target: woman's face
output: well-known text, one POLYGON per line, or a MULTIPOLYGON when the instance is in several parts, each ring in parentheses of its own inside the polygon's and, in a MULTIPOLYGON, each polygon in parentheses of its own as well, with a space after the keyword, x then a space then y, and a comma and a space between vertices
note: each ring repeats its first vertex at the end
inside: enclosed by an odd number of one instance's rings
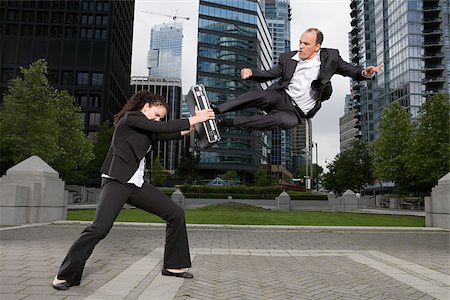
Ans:
POLYGON ((158 105, 150 106, 147 102, 141 110, 141 111, 149 120, 158 121, 159 121, 164 118, 167 112, 166 108, 164 106, 158 105))

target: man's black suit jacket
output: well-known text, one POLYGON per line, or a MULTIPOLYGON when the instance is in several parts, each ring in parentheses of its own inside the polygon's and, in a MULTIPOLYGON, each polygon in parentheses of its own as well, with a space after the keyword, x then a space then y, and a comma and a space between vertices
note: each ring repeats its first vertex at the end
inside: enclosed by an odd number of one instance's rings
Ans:
POLYGON ((101 169, 101 173, 106 174, 125 184, 136 171, 142 158, 145 157, 150 146, 160 140, 168 140, 181 138, 181 131, 190 129, 189 119, 178 119, 165 122, 160 122, 149 120, 141 111, 128 111, 120 120, 115 129, 109 150, 101 169))
MULTIPOLYGON (((365 80, 369 79, 361 75, 364 68, 355 66, 343 60, 339 54, 337 49, 322 48, 320 51, 320 59, 321 63, 319 71, 318 78, 312 82, 311 87, 314 91, 319 91, 319 101, 312 110, 308 112, 307 117, 310 118, 321 108, 321 101, 327 100, 331 97, 332 91, 331 79, 334 74, 350 77, 356 80, 365 80)), ((294 74, 298 61, 291 58, 299 51, 292 51, 280 55, 279 63, 269 70, 265 71, 254 69, 252 69, 252 75, 249 79, 254 80, 259 82, 263 82, 279 78, 281 78, 269 88, 271 89, 284 90, 288 86, 294 74)))

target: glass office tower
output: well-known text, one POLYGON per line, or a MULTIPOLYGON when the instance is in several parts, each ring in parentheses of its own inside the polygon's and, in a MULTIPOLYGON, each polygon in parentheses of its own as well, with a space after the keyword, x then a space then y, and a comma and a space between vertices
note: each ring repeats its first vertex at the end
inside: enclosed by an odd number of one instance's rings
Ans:
POLYGON ((158 77, 181 78, 182 62, 182 48, 183 30, 182 23, 170 23, 168 24, 163 24, 152 27, 151 32, 150 40, 149 63, 148 62, 149 70, 149 76, 158 77), (156 64, 150 62, 150 60, 155 60, 156 64))
POLYGON ((130 80, 134 11, 134 0, 124 1, 41 1, 0 1, 0 103, 7 90, 8 81, 20 74, 19 68, 27 66, 38 59, 43 58, 48 62, 48 77, 54 87, 67 90, 76 100, 82 111, 81 116, 84 122, 85 130, 89 137, 94 140, 100 123, 111 119, 113 115, 119 111, 130 95, 130 80))
POLYGON ((450 29, 449 18, 449 0, 428 0, 423 2, 423 24, 424 46, 425 80, 426 96, 438 93, 450 93, 450 48, 449 33, 450 29))
MULTIPOLYGON (((270 69, 272 61, 272 43, 265 19, 258 1, 254 0, 201 0, 199 6, 197 83, 205 85, 210 101, 217 104, 228 101, 245 92, 259 88, 266 88, 267 84, 262 86, 251 81, 244 81, 240 79, 240 70, 245 67, 250 67, 262 69, 270 69)), ((270 142, 264 132, 253 130, 245 130, 231 127, 228 131, 222 131, 222 141, 209 149, 201 152, 199 167, 200 176, 206 179, 212 179, 228 170, 236 170, 240 181, 244 183, 250 183, 258 166, 267 163, 267 151, 270 142)), ((232 118, 236 115, 252 115, 258 113, 254 108, 247 110, 225 114, 224 118, 232 118)))
POLYGON ((422 0, 394 1, 353 0, 351 4, 352 30, 350 34, 351 44, 352 62, 361 66, 384 64, 384 70, 372 80, 360 82, 354 82, 352 89, 352 96, 355 102, 354 107, 360 110, 361 139, 369 143, 377 139, 377 127, 383 112, 392 102, 397 101, 409 111, 412 119, 416 119, 418 110, 424 99, 423 93, 425 89, 423 82, 424 77, 423 70, 422 2, 422 0))
MULTIPOLYGON (((265 16, 272 39, 273 49, 273 65, 277 64, 281 54, 290 51, 290 25, 291 17, 290 0, 265 0, 265 16)), ((291 130, 276 129, 272 130, 271 145, 271 155, 272 165, 280 165, 292 171, 292 165, 291 130)))

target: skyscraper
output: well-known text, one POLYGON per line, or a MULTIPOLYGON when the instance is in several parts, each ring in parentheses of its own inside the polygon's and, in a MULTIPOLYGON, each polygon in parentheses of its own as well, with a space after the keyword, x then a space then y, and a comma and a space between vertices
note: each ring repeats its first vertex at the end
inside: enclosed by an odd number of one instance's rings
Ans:
POLYGON ((57 89, 64 89, 73 95, 81 108, 86 132, 93 140, 100 122, 111 119, 113 114, 117 113, 130 95, 130 83, 134 6, 134 0, 119 1, 0 1, 0 64, 1 68, 0 89, 0 101, 6 92, 9 79, 19 76, 19 69, 42 57, 48 61, 49 80, 57 89))
POLYGON ((150 44, 150 49, 148 55, 148 59, 149 75, 155 77, 181 78, 182 62, 182 51, 183 29, 182 23, 177 23, 156 25, 151 29, 150 44))
MULTIPOLYGON (((291 17, 290 0, 265 0, 265 16, 272 39, 273 49, 273 65, 277 64, 280 54, 290 51, 290 23, 291 17)), ((292 166, 291 130, 276 129, 272 130, 271 143, 271 160, 272 165, 279 165, 292 171, 293 164, 292 166)))
MULTIPOLYGON (((197 83, 205 85, 210 101, 214 103, 219 103, 230 100, 247 91, 260 87, 260 85, 250 81, 244 81, 240 79, 240 70, 244 67, 250 67, 268 70, 272 63, 272 46, 271 39, 263 13, 257 0, 201 0, 199 7, 198 54, 197 83)), ((236 170, 241 182, 246 183, 251 181, 257 167, 267 163, 267 150, 270 142, 265 133, 260 131, 232 128, 222 134, 222 141, 208 150, 201 152, 201 160, 199 166, 200 175, 205 178, 215 178, 218 174, 222 174, 229 170, 236 170)), ((225 118, 231 118, 237 115, 248 115, 259 113, 254 109, 248 109, 240 112, 226 113, 225 118)), ((267 88, 267 83, 262 86, 267 88)))
POLYGON ((377 139, 377 127, 383 112, 392 102, 397 101, 409 111, 412 119, 416 119, 418 110, 424 100, 423 94, 425 89, 424 83, 423 64, 422 5, 422 0, 397 1, 351 0, 352 29, 350 33, 352 62, 358 65, 373 65, 384 64, 384 70, 372 80, 361 82, 353 82, 352 95, 354 102, 354 108, 360 110, 361 139, 369 143, 377 139))
POLYGON ((423 27, 424 45, 425 83, 426 95, 431 95, 437 93, 450 93, 450 48, 449 33, 450 29, 449 18, 449 0, 428 0, 423 2, 423 27))

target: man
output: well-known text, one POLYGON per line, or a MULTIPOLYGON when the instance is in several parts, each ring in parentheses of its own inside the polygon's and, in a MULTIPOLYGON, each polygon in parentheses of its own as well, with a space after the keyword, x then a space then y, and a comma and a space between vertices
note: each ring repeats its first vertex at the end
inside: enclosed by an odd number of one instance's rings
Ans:
POLYGON ((342 60, 337 49, 321 48, 323 35, 317 28, 310 28, 303 33, 300 39, 299 51, 293 51, 280 55, 279 63, 268 71, 245 68, 241 70, 241 78, 263 82, 279 78, 281 79, 265 91, 251 91, 243 94, 234 99, 213 107, 216 115, 231 111, 236 111, 251 107, 255 107, 265 111, 267 115, 239 116, 231 120, 219 120, 219 125, 223 127, 239 127, 252 129, 267 130, 278 128, 287 129, 292 128, 300 124, 302 119, 312 118, 321 107, 321 102, 329 99, 332 93, 331 78, 334 74, 351 77, 355 80, 363 80, 372 78, 376 73, 382 70, 382 65, 363 68, 354 66, 342 60))

